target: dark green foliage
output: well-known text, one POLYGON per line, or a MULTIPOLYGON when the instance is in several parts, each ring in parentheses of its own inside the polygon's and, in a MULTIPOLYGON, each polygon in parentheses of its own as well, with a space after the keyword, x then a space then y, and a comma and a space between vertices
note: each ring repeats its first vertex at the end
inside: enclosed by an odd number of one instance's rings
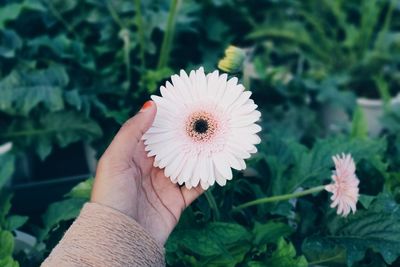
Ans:
POLYGON ((315 256, 316 253, 321 253, 329 255, 338 255, 344 252, 339 250, 338 247, 345 251, 348 265, 352 266, 354 262, 362 259, 367 249, 371 249, 376 252, 381 254, 384 260, 389 264, 393 263, 400 255, 400 244, 399 205, 392 200, 387 196, 380 195, 367 210, 360 211, 346 219, 334 219, 328 226, 329 232, 321 236, 313 236, 306 239, 303 244, 303 249, 306 254, 311 254, 315 256))
MULTIPOLYGON (((262 112, 262 142, 258 147, 259 153, 247 162, 246 172, 235 172, 233 179, 223 188, 215 187, 188 208, 166 244, 166 259, 169 266, 260 266, 277 267, 330 266, 379 267, 399 265, 400 235, 399 201, 400 197, 400 108, 390 104, 390 98, 399 93, 400 83, 400 11, 398 0, 266 0, 262 1, 212 0, 207 1, 131 0, 5 0, 0 2, 0 145, 12 141, 13 150, 0 156, 0 189, 11 184, 20 154, 38 154, 42 160, 48 157, 56 146, 63 148, 77 142, 94 143, 99 156, 122 123, 135 113, 151 94, 158 94, 158 88, 171 74, 204 66, 207 71, 214 70, 229 44, 247 49, 246 56, 237 76, 245 86, 253 92, 252 96, 262 112), (237 212, 232 208, 251 200, 299 191, 331 182, 333 163, 331 157, 339 153, 351 153, 356 161, 361 193, 357 214, 339 218, 330 207, 330 194, 323 192, 299 199, 253 206, 237 212), (383 101, 382 134, 374 139, 368 136, 368 117, 356 103, 357 96, 380 97, 383 101), (336 116, 337 121, 331 125, 330 118, 336 116)), ((40 223, 28 221, 26 231, 37 236, 39 257, 35 260, 29 258, 29 266, 38 265, 59 240, 90 196, 93 178, 73 188, 62 200, 50 204, 40 223)), ((12 255, 14 240, 12 232, 27 222, 27 217, 8 214, 11 206, 9 195, 0 194, 0 266, 18 266, 12 255)))

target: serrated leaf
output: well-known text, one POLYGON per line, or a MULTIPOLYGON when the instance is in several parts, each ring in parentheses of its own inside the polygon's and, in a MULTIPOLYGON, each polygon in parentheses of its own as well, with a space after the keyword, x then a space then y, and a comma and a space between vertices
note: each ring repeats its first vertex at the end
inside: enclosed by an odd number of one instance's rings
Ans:
POLYGON ((318 140, 310 150, 303 146, 293 141, 287 140, 283 140, 275 136, 270 136, 265 146, 265 152, 264 159, 268 166, 269 173, 271 177, 271 182, 268 195, 278 195, 288 193, 292 193, 300 187, 306 188, 320 185, 325 180, 329 180, 331 173, 331 169, 333 166, 332 156, 343 153, 350 153, 354 158, 356 163, 362 160, 365 160, 375 167, 380 173, 385 174, 387 165, 383 157, 387 144, 385 139, 376 140, 355 138, 351 139, 344 137, 327 138, 322 140, 318 140))
POLYGON ((56 111, 61 110, 64 106, 62 95, 62 88, 68 84, 68 75, 62 66, 54 66, 44 70, 30 71, 19 71, 15 70, 3 79, 0 82, 0 110, 10 114, 16 114, 27 115, 34 108, 41 103, 45 105, 49 111, 56 111))
POLYGON ((200 256, 207 257, 224 254, 229 255, 229 247, 238 242, 244 242, 249 239, 249 234, 246 229, 238 224, 224 223, 216 223, 209 223, 205 228, 199 229, 181 229, 173 233, 169 239, 166 247, 168 251, 175 251, 180 248, 200 256))
POLYGON ((79 198, 71 198, 73 199, 68 199, 57 202, 50 204, 48 208, 42 217, 43 225, 44 223, 44 228, 39 231, 38 236, 38 240, 44 240, 52 229, 57 226, 60 222, 69 220, 73 219, 77 217, 82 207, 87 200, 79 198))
POLYGON ((249 267, 269 266, 278 267, 286 267, 290 266, 301 267, 308 267, 308 263, 304 256, 297 256, 296 251, 294 247, 290 242, 286 242, 283 238, 280 238, 277 243, 277 247, 269 257, 268 254, 262 262, 253 261, 248 263, 249 267))
POLYGON ((99 125, 93 120, 80 113, 72 111, 61 112, 47 113, 41 118, 39 122, 30 120, 23 120, 17 121, 9 127, 3 136, 11 139, 14 138, 26 146, 31 145, 35 147, 38 154, 43 158, 48 155, 51 151, 53 143, 57 143, 59 146, 64 147, 74 142, 81 140, 85 140, 89 142, 102 135, 102 131, 99 125))
POLYGON ((78 113, 70 111, 71 112, 64 112, 50 113, 45 116, 41 119, 41 124, 45 126, 45 130, 55 138, 60 146, 64 147, 73 142, 80 140, 85 140, 89 141, 93 139, 102 135, 102 131, 98 124, 94 121, 78 113))
POLYGON ((307 261, 304 256, 301 256, 297 257, 296 255, 296 251, 293 245, 289 242, 288 243, 282 238, 278 241, 277 246, 277 248, 269 258, 265 261, 266 266, 283 267, 289 266, 306 267, 308 266, 307 261))
POLYGON ((302 251, 305 255, 309 263, 314 263, 311 265, 316 265, 323 264, 323 266, 340 267, 346 264, 346 250, 342 247, 332 244, 322 244, 314 242, 308 242, 311 240, 307 239, 302 243, 302 251))
POLYGON ((384 162, 383 155, 386 148, 386 140, 382 139, 378 140, 365 139, 350 139, 343 137, 339 138, 335 137, 317 141, 313 148, 307 155, 303 155, 297 159, 298 163, 293 171, 294 174, 292 179, 288 183, 291 193, 300 186, 305 186, 309 187, 319 185, 324 180, 329 179, 331 170, 333 166, 332 156, 337 154, 346 153, 350 153, 357 163, 361 160, 366 160, 381 172, 384 173, 388 165, 384 162))
POLYGON ((95 64, 92 58, 88 56, 85 52, 85 48, 83 43, 69 38, 64 34, 51 38, 46 35, 39 37, 29 41, 28 44, 31 48, 33 53, 37 53, 40 48, 52 51, 55 56, 66 59, 73 59, 77 61, 80 65, 88 69, 95 70, 95 64))
POLYGON ((346 219, 337 219, 338 222, 334 221, 331 223, 329 235, 323 236, 318 236, 307 238, 305 242, 310 246, 324 248, 328 251, 330 248, 339 246, 347 251, 347 263, 350 267, 355 262, 361 260, 364 256, 365 252, 370 249, 381 254, 384 260, 389 264, 395 261, 400 255, 400 210, 399 205, 387 197, 381 196, 376 199, 371 205, 368 210, 358 211, 355 215, 350 216, 346 219))

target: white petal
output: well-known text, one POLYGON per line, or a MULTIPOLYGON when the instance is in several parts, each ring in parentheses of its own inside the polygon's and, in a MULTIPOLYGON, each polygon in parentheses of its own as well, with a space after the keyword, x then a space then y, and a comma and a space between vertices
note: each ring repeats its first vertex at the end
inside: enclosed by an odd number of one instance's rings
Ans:
POLYGON ((221 174, 217 171, 219 170, 215 170, 216 178, 216 182, 221 186, 225 186, 226 184, 227 179, 221 174))
MULTIPOLYGON (((188 157, 186 163, 183 167, 181 172, 178 177, 178 181, 180 184, 191 180, 194 173, 194 169, 196 164, 197 158, 197 156, 191 155, 185 155, 188 157)), ((189 184, 188 182, 187 184, 189 184)))
POLYGON ((225 154, 220 152, 221 153, 217 153, 213 154, 212 158, 215 166, 217 170, 223 177, 227 179, 231 179, 232 177, 232 172, 227 160, 224 156, 225 156, 225 154))

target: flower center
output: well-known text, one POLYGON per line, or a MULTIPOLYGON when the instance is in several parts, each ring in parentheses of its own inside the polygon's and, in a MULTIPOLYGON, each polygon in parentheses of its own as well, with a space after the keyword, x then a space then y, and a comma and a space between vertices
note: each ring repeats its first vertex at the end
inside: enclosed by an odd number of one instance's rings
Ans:
POLYGON ((204 142, 210 140, 216 133, 218 129, 218 123, 214 116, 211 113, 203 111, 199 111, 191 114, 188 118, 186 122, 186 126, 185 128, 187 135, 197 142, 204 142))
POLYGON ((208 122, 204 119, 198 119, 198 120, 194 122, 194 131, 195 131, 200 134, 207 132, 208 128, 208 122))

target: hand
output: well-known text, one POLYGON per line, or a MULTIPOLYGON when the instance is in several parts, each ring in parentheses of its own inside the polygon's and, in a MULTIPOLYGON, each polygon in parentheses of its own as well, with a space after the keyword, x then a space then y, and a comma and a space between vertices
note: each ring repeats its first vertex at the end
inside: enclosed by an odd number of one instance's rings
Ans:
POLYGON ((133 218, 153 236, 162 246, 176 225, 183 210, 204 191, 200 187, 188 189, 171 182, 169 178, 165 176, 163 170, 153 167, 154 158, 148 158, 144 148, 142 136, 152 124, 156 113, 156 105, 151 101, 147 101, 137 115, 128 120, 119 131, 99 161, 92 193, 91 201, 113 208, 133 218))

